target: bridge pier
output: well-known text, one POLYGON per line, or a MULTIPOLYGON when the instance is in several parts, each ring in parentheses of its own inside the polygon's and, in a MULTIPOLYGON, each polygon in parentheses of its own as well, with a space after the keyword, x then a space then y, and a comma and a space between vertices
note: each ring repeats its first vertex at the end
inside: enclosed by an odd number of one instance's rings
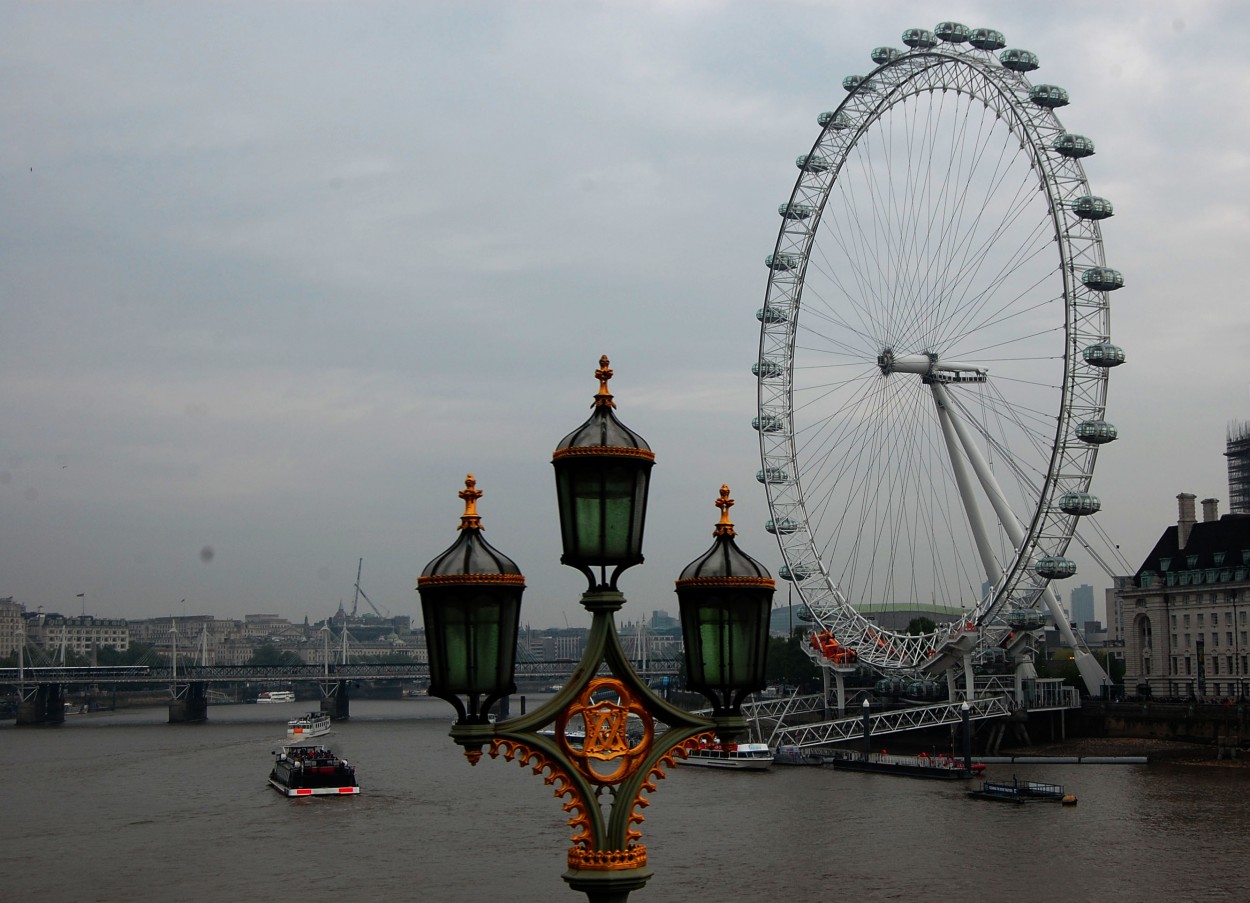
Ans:
POLYGON ((194 682, 186 685, 180 690, 175 686, 175 698, 169 703, 168 712, 168 723, 185 723, 202 722, 207 720, 207 685, 203 682, 194 682))
POLYGON ((60 684, 39 684, 20 693, 16 719, 16 725, 49 724, 59 724, 65 721, 64 687, 60 684))
POLYGON ((320 683, 322 696, 320 706, 320 711, 330 715, 332 721, 348 720, 350 716, 350 706, 349 685, 350 681, 343 679, 334 681, 324 681, 320 683))

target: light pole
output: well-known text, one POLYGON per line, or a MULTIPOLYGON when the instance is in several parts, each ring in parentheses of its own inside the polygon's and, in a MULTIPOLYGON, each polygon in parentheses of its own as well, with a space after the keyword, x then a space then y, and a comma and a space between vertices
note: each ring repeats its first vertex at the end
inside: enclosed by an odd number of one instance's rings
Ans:
POLYGON ((644 440, 616 419, 606 356, 595 373, 599 383, 591 418, 563 439, 553 456, 563 547, 561 562, 583 573, 589 582, 580 604, 593 615, 587 646, 571 677, 552 699, 534 712, 501 722, 491 721, 491 707, 516 689, 513 677, 524 579, 516 563, 484 541, 476 503, 482 494, 471 474, 459 494, 465 505, 456 542, 424 568, 418 583, 426 630, 430 669, 430 694, 448 700, 458 715, 450 735, 475 765, 485 751, 541 773, 563 803, 573 835, 563 880, 593 903, 622 903, 651 877, 639 824, 658 777, 704 738, 730 742, 747 729, 740 707, 747 694, 763 688, 769 612, 775 584, 765 569, 735 546, 728 487, 723 486, 716 504, 722 511, 711 548, 685 568, 676 583, 683 630, 688 683, 711 701, 714 716, 705 719, 671 705, 649 689, 627 660, 613 617, 626 601, 616 586, 621 572, 640 562, 649 477, 655 456, 644 440), (554 723, 554 736, 539 732, 554 723))
POLYGON ((871 758, 871 708, 869 700, 865 698, 862 704, 862 727, 864 751, 864 760, 867 761, 871 758))
POLYGON ((971 710, 969 703, 965 699, 960 708, 961 713, 962 747, 965 773, 970 775, 972 771, 972 762, 970 716, 971 710))

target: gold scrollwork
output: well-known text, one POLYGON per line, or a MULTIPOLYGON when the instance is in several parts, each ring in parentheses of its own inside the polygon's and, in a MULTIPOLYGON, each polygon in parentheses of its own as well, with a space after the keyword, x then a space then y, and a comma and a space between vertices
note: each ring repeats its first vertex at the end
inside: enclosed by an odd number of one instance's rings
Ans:
POLYGON ((517 760, 520 766, 530 765, 534 774, 543 776, 546 784, 553 785, 553 795, 565 801, 562 807, 566 813, 572 813, 567 823, 575 832, 572 838, 573 844, 590 848, 594 842, 589 806, 597 804, 584 799, 571 779, 563 770, 558 762, 554 761, 543 753, 517 741, 497 738, 492 740, 488 753, 493 759, 502 754, 507 761, 517 760))
POLYGON ((644 844, 630 844, 626 850, 612 851, 601 851, 589 850, 577 847, 569 848, 567 862, 570 869, 597 871, 624 870, 644 867, 647 861, 647 852, 644 844))
POLYGON ((556 735, 564 751, 581 774, 597 786, 616 785, 631 777, 650 753, 654 743, 654 720, 642 703, 623 682, 615 678, 603 677, 592 680, 558 716, 556 724, 556 735), (579 717, 585 729, 580 744, 570 738, 569 723, 579 717))
POLYGON ((663 767, 674 767, 676 758, 686 759, 691 751, 699 749, 701 744, 705 745, 714 742, 715 733, 706 730, 675 745, 662 755, 640 786, 638 793, 632 802, 626 832, 627 844, 631 845, 643 836, 641 831, 631 826, 643 824, 645 816, 637 810, 650 806, 650 799, 643 794, 652 794, 657 788, 657 781, 667 778, 663 767))

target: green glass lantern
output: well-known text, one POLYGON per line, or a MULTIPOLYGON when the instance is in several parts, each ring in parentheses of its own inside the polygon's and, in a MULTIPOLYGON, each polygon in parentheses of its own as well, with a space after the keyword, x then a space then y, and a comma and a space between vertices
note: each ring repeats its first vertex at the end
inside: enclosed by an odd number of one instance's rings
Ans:
POLYGON ((686 675, 689 688, 704 694, 713 705, 713 717, 737 716, 747 694, 764 688, 769 624, 775 582, 764 567, 737 548, 728 509, 734 504, 728 486, 722 485, 716 505, 721 509, 721 518, 714 531, 714 543, 708 551, 685 568, 676 583, 685 650, 686 675))
POLYGON ((470 473, 460 494, 466 505, 456 542, 426 566, 418 581, 424 619, 430 670, 430 695, 448 700, 456 709, 459 724, 487 724, 490 706, 515 690, 514 675, 521 598, 526 583, 516 564, 485 541, 475 503, 482 494, 470 473))
POLYGON ((618 420, 613 412, 615 404, 606 386, 613 374, 607 356, 602 357, 595 377, 601 381, 590 418, 561 441, 553 456, 563 547, 561 562, 586 574, 591 589, 615 589, 618 576, 625 569, 643 561, 642 548, 650 470, 656 457, 644 440, 618 420), (606 575, 608 567, 614 568, 609 582, 606 575), (597 580, 593 569, 600 569, 597 580))

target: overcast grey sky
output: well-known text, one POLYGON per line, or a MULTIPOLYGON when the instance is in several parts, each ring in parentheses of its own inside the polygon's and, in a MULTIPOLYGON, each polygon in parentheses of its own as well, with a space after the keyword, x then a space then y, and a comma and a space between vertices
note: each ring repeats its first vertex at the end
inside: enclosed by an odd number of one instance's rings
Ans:
MULTIPOLYGON (((718 486, 732 486, 741 547, 777 571, 753 430, 758 321, 778 214, 796 179, 794 160, 817 136, 815 116, 843 99, 842 76, 871 69, 870 49, 945 18, 999 29, 1043 61, 1035 78, 1069 88, 1064 126, 1098 142, 1086 168, 1092 188, 1117 206, 1103 230, 1108 261, 1128 283, 1113 299, 1112 330, 1130 362, 1113 372, 1107 413, 1122 438, 1102 453, 1093 488, 1104 500, 1099 522, 1136 565, 1175 516, 1177 492, 1228 499, 1223 444, 1228 421, 1249 418, 1245 260, 1250 243, 1250 61, 1241 49, 1250 11, 1242 2, 857 3, 0 3, 0 596, 62 612, 121 617, 267 612, 318 619, 351 602, 357 559, 364 557, 363 588, 381 608, 420 619, 414 578, 454 537, 465 473, 477 476, 486 536, 528 576, 524 619, 536 626, 588 623, 576 602, 584 580, 560 564, 550 452, 588 413, 599 355, 611 357, 619 416, 656 450, 645 565, 623 577, 628 619, 676 606, 672 580, 710 544, 718 486)), ((1083 573, 1060 587, 1109 581, 1077 553, 1083 573)))

